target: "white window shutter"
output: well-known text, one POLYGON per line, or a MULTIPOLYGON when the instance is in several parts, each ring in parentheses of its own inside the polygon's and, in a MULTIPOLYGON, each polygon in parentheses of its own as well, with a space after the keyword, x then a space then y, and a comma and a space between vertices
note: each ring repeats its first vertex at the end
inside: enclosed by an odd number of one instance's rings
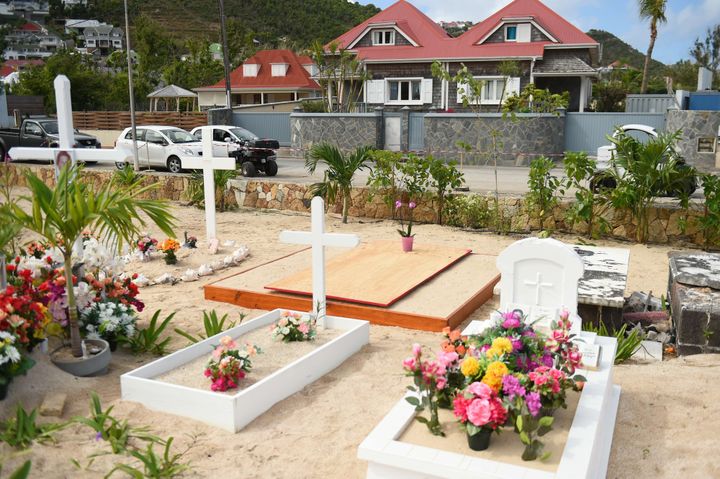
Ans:
POLYGON ((466 97, 469 101, 470 99, 470 93, 468 89, 468 84, 466 83, 458 82, 457 85, 457 103, 462 105, 463 101, 464 97, 466 97))
POLYGON ((520 94, 520 77, 510 77, 507 81, 504 99, 514 94, 520 94))
POLYGON ((433 103, 433 79, 422 79, 422 99, 423 103, 433 103))
POLYGON ((517 24, 517 34, 516 41, 519 43, 527 43, 531 41, 531 24, 527 23, 522 24, 517 24))
POLYGON ((385 100, 385 80, 369 80, 365 82, 366 96, 366 102, 370 104, 384 104, 385 100))

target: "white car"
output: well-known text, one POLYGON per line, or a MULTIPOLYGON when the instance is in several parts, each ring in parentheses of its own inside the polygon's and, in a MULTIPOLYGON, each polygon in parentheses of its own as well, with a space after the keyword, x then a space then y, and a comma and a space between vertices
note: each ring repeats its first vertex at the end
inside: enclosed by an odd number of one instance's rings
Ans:
MULTIPOLYGON (((597 151, 597 161, 596 159, 597 169, 600 171, 609 170, 612 166, 612 161, 616 148, 617 147, 613 144, 600 147, 597 151)), ((625 132, 636 132, 643 133, 652 138, 657 138, 658 134, 655 128, 647 125, 637 124, 629 124, 618 127, 612 134, 612 138, 617 138, 620 131, 625 132)))
MULTIPOLYGON (((179 173, 183 170, 180 157, 186 156, 201 156, 202 150, 202 145, 195 137, 185 130, 176 127, 149 125, 149 126, 136 126, 136 138, 140 166, 159 167, 166 168, 173 173, 179 173)), ((131 128, 126 128, 121 134, 115 144, 116 148, 121 148, 128 151, 132 151, 133 145, 131 128)), ((120 169, 124 167, 125 163, 117 163, 116 166, 120 169)))

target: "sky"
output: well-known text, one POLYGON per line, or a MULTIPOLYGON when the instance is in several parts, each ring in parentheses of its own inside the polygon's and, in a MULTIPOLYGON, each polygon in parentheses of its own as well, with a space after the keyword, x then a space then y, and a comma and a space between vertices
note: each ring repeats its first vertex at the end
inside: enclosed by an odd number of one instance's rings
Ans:
MULTIPOLYGON (((640 20, 636 0, 544 0, 544 3, 582 30, 586 31, 593 28, 609 31, 642 52, 646 52, 649 41, 649 22, 640 20)), ((665 63, 670 64, 689 57, 689 51, 697 37, 704 38, 708 28, 720 23, 720 0, 668 0, 667 14, 668 22, 660 27, 653 57, 665 63)), ((485 18, 511 1, 509 0, 408 0, 414 5, 436 21, 467 20, 476 22, 485 18)), ((372 3, 381 8, 391 5, 395 0, 384 0, 366 1, 362 0, 362 4, 372 3)))

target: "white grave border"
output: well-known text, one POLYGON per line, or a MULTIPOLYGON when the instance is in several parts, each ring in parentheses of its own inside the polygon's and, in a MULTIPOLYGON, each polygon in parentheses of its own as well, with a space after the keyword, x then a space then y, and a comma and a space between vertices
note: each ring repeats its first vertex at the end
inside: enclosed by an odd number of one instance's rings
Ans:
MULTIPOLYGON (((557 472, 553 473, 435 449, 411 444, 398 440, 415 417, 415 409, 403 397, 370 433, 358 447, 358 458, 368 461, 367 479, 423 479, 469 477, 483 479, 551 479, 605 478, 610 452, 621 388, 613 384, 612 369, 617 343, 615 338, 597 337, 595 342, 602 347, 599 371, 582 371, 588 380, 582 392, 557 472)), ((513 434, 510 430, 505 434, 513 434)))
MULTIPOLYGON (((233 328, 136 369, 121 376, 121 395, 123 400, 139 402, 150 409, 195 419, 231 432, 238 432, 257 417, 265 412, 278 402, 297 392, 342 364, 369 342, 369 322, 333 316, 326 317, 326 328, 344 331, 341 335, 250 386, 231 395, 211 391, 209 379, 207 391, 169 383, 153 379, 200 357, 208 358, 222 336, 229 335, 235 339, 258 328, 266 328, 277 321, 284 310, 276 309, 233 328)), ((197 374, 202 374, 203 370, 198 370, 197 374)))

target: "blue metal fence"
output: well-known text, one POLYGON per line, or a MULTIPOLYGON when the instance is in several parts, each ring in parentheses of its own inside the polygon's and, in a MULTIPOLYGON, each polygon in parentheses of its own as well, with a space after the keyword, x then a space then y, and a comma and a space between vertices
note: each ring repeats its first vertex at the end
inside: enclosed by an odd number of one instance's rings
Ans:
POLYGON ((616 126, 628 124, 642 124, 654 127, 659 132, 665 130, 665 113, 568 113, 566 118, 565 139, 565 151, 584 151, 592 155, 596 154, 598 147, 609 144, 607 136, 611 134, 616 126))
POLYGON ((412 151, 420 151, 424 149, 424 118, 427 113, 417 113, 411 112, 409 115, 409 149, 412 151))
POLYGON ((254 113, 233 113, 233 121, 234 125, 247 129, 254 133, 261 138, 270 138, 277 139, 281 146, 290 146, 291 141, 290 124, 290 112, 256 112, 254 113))

